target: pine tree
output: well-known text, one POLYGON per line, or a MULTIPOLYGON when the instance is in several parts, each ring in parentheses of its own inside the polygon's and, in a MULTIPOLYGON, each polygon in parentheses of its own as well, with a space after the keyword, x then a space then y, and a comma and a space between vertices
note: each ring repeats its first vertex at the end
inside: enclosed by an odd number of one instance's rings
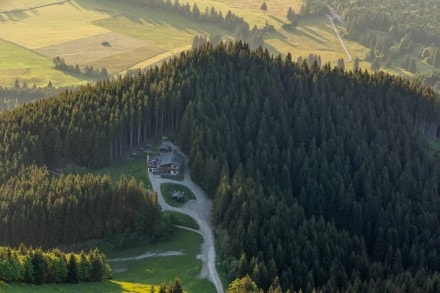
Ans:
POLYGON ((68 271, 67 277, 67 281, 70 283, 78 283, 79 281, 79 271, 77 262, 75 257, 74 254, 70 254, 67 267, 68 271))

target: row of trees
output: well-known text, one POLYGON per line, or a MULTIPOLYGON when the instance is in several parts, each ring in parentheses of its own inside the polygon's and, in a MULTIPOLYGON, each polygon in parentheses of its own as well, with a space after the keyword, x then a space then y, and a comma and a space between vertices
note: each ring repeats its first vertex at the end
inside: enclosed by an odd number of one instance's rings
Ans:
POLYGON ((17 79, 14 83, 14 87, 0 87, 0 112, 6 110, 14 109, 17 106, 22 104, 56 95, 56 94, 60 93, 63 89, 58 88, 38 87, 34 84, 31 88, 25 80, 21 82, 17 79))
POLYGON ((101 79, 105 79, 109 77, 108 72, 106 68, 102 68, 101 70, 97 69, 94 69, 93 66, 85 66, 82 71, 77 63, 75 66, 66 64, 64 58, 59 58, 61 57, 57 56, 53 58, 53 62, 55 65, 55 69, 67 72, 79 74, 83 74, 88 77, 92 78, 101 79))
POLYGON ((104 255, 97 249, 86 252, 82 251, 78 254, 72 253, 66 254, 57 249, 49 251, 44 251, 40 248, 36 249, 30 248, 20 245, 19 249, 13 249, 9 247, 0 247, 0 281, 9 282, 17 282, 37 284, 52 283, 77 283, 80 281, 97 282, 111 278, 111 269, 104 255))

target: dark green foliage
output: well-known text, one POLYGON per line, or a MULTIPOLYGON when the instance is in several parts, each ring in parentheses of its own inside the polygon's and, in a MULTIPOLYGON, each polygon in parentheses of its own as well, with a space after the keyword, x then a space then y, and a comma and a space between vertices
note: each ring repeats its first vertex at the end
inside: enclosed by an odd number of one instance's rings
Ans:
MULTIPOLYGON (((185 128, 179 142, 189 156, 196 178, 207 173, 207 159, 228 164, 228 170, 219 182, 215 196, 215 221, 222 236, 221 247, 230 275, 240 278, 248 274, 261 288, 277 290, 277 281, 282 290, 321 288, 325 291, 337 288, 369 289, 370 284, 381 287, 408 274, 413 278, 422 267, 426 273, 426 280, 438 280, 438 261, 420 261, 437 256, 440 236, 436 231, 440 220, 435 211, 439 206, 439 161, 416 134, 415 116, 438 124, 440 114, 438 104, 433 103, 434 94, 403 80, 380 73, 371 75, 365 72, 345 72, 325 66, 320 70, 316 61, 310 68, 305 64, 298 65, 279 58, 271 59, 265 51, 250 52, 245 45, 227 45, 214 49, 211 57, 199 57, 198 52, 211 51, 209 45, 194 52, 199 64, 190 68, 195 84, 193 99, 184 113, 185 128), (421 223, 417 211, 423 211, 430 224, 421 223)), ((205 184, 204 176, 199 182, 205 184)))
POLYGON ((20 81, 16 80, 16 87, 10 88, 4 88, 0 86, 0 111, 9 110, 16 108, 16 106, 36 100, 53 96, 61 92, 66 89, 58 88, 57 89, 51 88, 37 88, 35 85, 31 87, 25 87, 25 80, 21 86, 20 81))
MULTIPOLYGON (((373 30, 380 31, 382 36, 386 33, 386 38, 390 37, 395 41, 399 41, 405 36, 410 36, 409 40, 429 46, 433 44, 440 46, 440 28, 438 16, 440 13, 440 8, 436 0, 413 1, 411 0, 386 0, 378 2, 375 0, 355 1, 335 0, 327 0, 326 2, 335 9, 344 14, 345 21, 348 25, 349 36, 356 39, 360 37, 361 33, 369 29, 373 30)), ((402 46, 403 51, 408 49, 407 43, 402 46)))
MULTIPOLYGON (((62 243, 70 243, 90 239, 98 239, 125 231, 135 233, 141 237, 152 237, 155 229, 159 224, 160 214, 155 195, 147 191, 132 178, 129 182, 123 176, 118 182, 115 188, 108 176, 100 177, 72 175, 51 177, 46 169, 33 166, 22 169, 16 176, 11 178, 0 186, 0 205, 5 216, 0 219, 0 243, 4 245, 18 245, 22 243, 39 246, 50 247, 62 243)), ((39 271, 35 271, 37 283, 39 279, 39 271)), ((40 268, 37 255, 37 264, 33 267, 40 268)))
MULTIPOLYGON (((81 71, 78 64, 74 65, 76 66, 66 64, 64 58, 59 58, 61 57, 57 56, 53 58, 53 62, 55 65, 55 69, 67 72, 79 74, 83 74, 88 77, 98 79, 104 79, 108 78, 108 73, 106 68, 102 68, 101 70, 97 69, 96 70, 91 66, 86 66, 83 71, 81 71)), ((108 42, 107 41, 107 46, 109 46, 108 42)))
POLYGON ((37 284, 50 283, 61 283, 65 282, 76 283, 79 281, 89 281, 98 282, 111 277, 111 270, 103 254, 96 249, 88 253, 80 252, 84 257, 86 263, 90 266, 99 268, 99 272, 90 277, 85 277, 81 278, 78 274, 78 267, 77 262, 80 255, 74 254, 67 255, 58 250, 54 250, 45 252, 40 249, 25 248, 22 244, 18 250, 7 247, 0 247, 0 281, 11 282, 20 282, 37 284), (69 259, 68 264, 66 264, 66 259, 68 255, 69 259))
MULTIPOLYGON (((214 219, 219 235, 223 264, 232 278, 242 278, 248 274, 260 289, 278 291, 319 288, 326 292, 339 290, 356 291, 435 291, 439 280, 440 171, 439 157, 428 147, 422 136, 437 139, 440 111, 433 92, 403 79, 378 73, 344 71, 321 64, 317 56, 311 55, 301 64, 292 63, 291 58, 271 57, 267 50, 250 51, 249 46, 239 43, 220 44, 216 49, 209 43, 167 62, 161 67, 133 73, 112 82, 102 82, 3 114, 0 120, 1 179, 7 206, 16 198, 27 207, 35 204, 34 213, 21 212, 9 218, 16 209, 6 209, 7 219, 30 218, 15 228, 20 231, 47 217, 45 207, 34 199, 37 193, 45 203, 53 203, 50 215, 63 221, 72 217, 77 225, 58 231, 45 224, 33 227, 51 235, 67 235, 72 239, 87 232, 106 233, 101 227, 138 227, 139 223, 126 209, 106 209, 117 216, 110 224, 94 212, 95 225, 83 224, 81 214, 96 203, 82 198, 78 202, 59 196, 53 197, 52 182, 75 188, 62 180, 82 181, 82 177, 66 176, 49 180, 42 169, 22 167, 32 164, 58 165, 63 162, 100 166, 142 143, 144 137, 178 132, 179 144, 189 157, 196 179, 215 199, 214 219), (18 189, 23 196, 16 197, 5 191, 18 189), (61 200, 66 203, 66 216, 54 204, 62 206, 61 200), (39 170, 24 176, 23 170, 39 170)), ((121 178, 110 201, 114 208, 133 201, 137 205, 134 183, 121 178)), ((100 275, 100 267, 91 265, 84 254, 78 260, 79 279, 90 279, 100 275)), ((11 230, 2 227, 0 236, 12 237, 11 230)))
POLYGON ((79 273, 78 264, 74 254, 70 254, 69 257, 67 267, 68 272, 67 273, 67 282, 72 283, 78 283, 79 281, 79 273))

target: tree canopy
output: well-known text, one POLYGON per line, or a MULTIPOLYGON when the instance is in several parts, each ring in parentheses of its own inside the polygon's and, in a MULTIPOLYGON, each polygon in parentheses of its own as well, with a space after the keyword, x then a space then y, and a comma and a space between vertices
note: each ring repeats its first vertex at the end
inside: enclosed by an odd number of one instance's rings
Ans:
MULTIPOLYGON (((380 72, 374 73, 358 70, 353 72, 318 64, 317 57, 312 64, 292 62, 290 55, 273 57, 265 50, 251 51, 248 45, 238 42, 213 46, 207 43, 170 60, 160 67, 134 72, 118 79, 85 86, 76 91, 67 91, 54 98, 34 103, 0 115, 0 179, 6 200, 0 206, 9 223, 21 223, 7 204, 32 202, 37 208, 47 202, 62 206, 56 188, 63 190, 73 180, 87 187, 89 180, 95 182, 90 190, 106 188, 105 178, 81 179, 74 176, 49 179, 44 168, 73 164, 95 167, 102 166, 139 147, 147 137, 175 134, 182 149, 189 157, 194 178, 214 198, 214 218, 223 267, 231 279, 243 279, 247 274, 261 290, 284 291, 321 289, 325 291, 337 290, 360 291, 435 291, 439 285, 440 209, 440 157, 426 141, 439 139, 440 113, 437 94, 415 83, 380 72), (42 179, 44 184, 32 183, 33 177, 42 179), (17 188, 18 197, 8 192, 17 188), (33 194, 28 201, 26 190, 33 194)), ((155 212, 154 197, 122 180, 109 194, 116 194, 119 188, 125 192, 115 197, 119 207, 145 195, 155 212)), ((99 195, 86 196, 72 188, 72 198, 63 198, 67 212, 74 203, 92 205, 99 201, 99 195)), ((109 226, 104 224, 95 226, 99 234, 109 226)), ((135 217, 129 220, 135 229, 139 224, 135 217)), ((97 223, 107 223, 96 212, 97 223)))

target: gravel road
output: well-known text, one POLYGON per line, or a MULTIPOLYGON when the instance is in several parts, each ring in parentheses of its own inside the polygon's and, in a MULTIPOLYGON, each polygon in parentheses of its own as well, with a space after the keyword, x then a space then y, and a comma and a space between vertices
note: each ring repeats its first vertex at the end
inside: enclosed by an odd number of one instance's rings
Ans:
MULTIPOLYGON (((211 219, 212 203, 206 196, 202 189, 191 180, 189 169, 186 163, 185 165, 184 176, 184 181, 177 181, 168 179, 164 179, 159 176, 148 173, 153 189, 158 195, 158 201, 163 210, 175 211, 178 212, 183 213, 191 217, 196 221, 200 228, 199 230, 204 239, 201 249, 201 253, 200 258, 203 264, 200 277, 209 279, 215 286, 218 293, 225 293, 215 265, 216 256, 213 230, 211 223, 211 219), (190 189, 194 193, 196 200, 187 201, 182 207, 178 208, 170 206, 165 202, 160 190, 160 185, 163 183, 175 183, 184 185, 190 189)), ((175 145, 174 149, 178 149, 175 145)))

